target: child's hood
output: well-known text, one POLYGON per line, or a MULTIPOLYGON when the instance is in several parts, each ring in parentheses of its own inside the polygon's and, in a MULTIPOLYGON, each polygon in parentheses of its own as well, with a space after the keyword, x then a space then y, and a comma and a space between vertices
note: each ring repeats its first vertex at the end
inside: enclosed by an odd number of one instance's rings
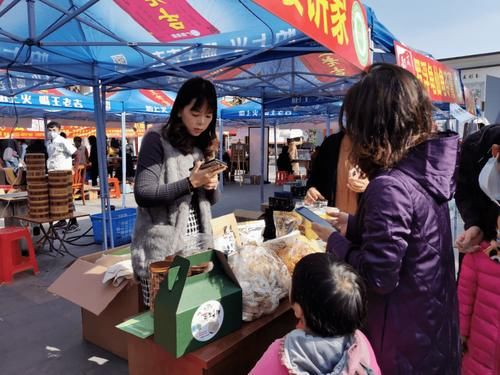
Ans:
POLYGON ((370 373, 371 369, 369 368, 370 360, 369 353, 358 334, 326 338, 309 334, 302 330, 296 329, 284 337, 281 356, 281 360, 283 364, 288 370, 290 374, 314 374, 343 375, 359 373, 370 373))

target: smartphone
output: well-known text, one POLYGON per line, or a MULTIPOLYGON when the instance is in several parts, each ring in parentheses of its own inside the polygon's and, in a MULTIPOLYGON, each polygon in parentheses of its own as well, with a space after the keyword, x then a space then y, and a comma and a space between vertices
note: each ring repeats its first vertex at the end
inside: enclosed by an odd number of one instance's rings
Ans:
POLYGON ((221 168, 223 167, 227 167, 227 164, 224 162, 218 159, 212 159, 204 163, 200 166, 200 170, 206 169, 211 167, 216 166, 221 168))
POLYGON ((311 222, 316 223, 320 225, 334 228, 333 227, 328 221, 322 218, 309 209, 305 207, 302 206, 295 209, 295 211, 305 218, 311 222))

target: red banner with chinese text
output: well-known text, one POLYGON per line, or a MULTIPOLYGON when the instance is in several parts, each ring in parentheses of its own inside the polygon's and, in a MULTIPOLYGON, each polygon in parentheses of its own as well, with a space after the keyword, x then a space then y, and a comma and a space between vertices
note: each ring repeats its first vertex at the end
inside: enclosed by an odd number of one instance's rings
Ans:
POLYGON ((146 97, 155 102, 164 106, 168 107, 172 107, 173 105, 173 100, 169 97, 163 92, 159 90, 154 90, 140 89, 139 91, 146 97))
POLYGON ((339 56, 333 53, 318 53, 316 54, 310 54, 299 57, 303 64, 313 73, 317 74, 316 77, 320 82, 334 82, 337 78, 329 76, 327 75, 335 75, 341 77, 349 77, 358 74, 362 71, 357 67, 351 64, 339 56))
POLYGON ((304 33, 362 70, 371 63, 371 55, 369 47, 369 36, 366 13, 364 8, 360 1, 356 0, 253 0, 259 5, 304 33))
POLYGON ((162 42, 202 37, 202 36, 219 33, 218 29, 211 24, 204 18, 185 0, 113 0, 118 5, 133 18, 140 25, 157 39, 162 42))
POLYGON ((437 61, 423 55, 395 41, 394 43, 395 47, 397 65, 401 66, 414 74, 422 83, 427 90, 432 101, 464 104, 464 97, 460 81, 460 77, 457 71, 437 61))
MULTIPOLYGON (((44 131, 35 131, 24 128, 20 128, 0 127, 0 139, 27 139, 31 140, 36 139, 44 139, 45 135, 44 131)), ((74 137, 79 136, 83 138, 87 137, 91 135, 96 135, 96 131, 95 127, 64 126, 60 129, 65 133, 68 139, 72 139, 74 137)), ((136 129, 126 128, 126 138, 134 138, 143 136, 145 131, 143 127, 136 129)), ((106 128, 106 134, 108 138, 121 138, 121 128, 106 128)))

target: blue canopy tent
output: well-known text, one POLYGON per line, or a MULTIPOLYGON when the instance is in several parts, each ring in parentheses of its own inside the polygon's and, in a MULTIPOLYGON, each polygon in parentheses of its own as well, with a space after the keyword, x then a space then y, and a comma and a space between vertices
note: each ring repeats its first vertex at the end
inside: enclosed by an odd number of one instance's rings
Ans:
MULTIPOLYGON (((121 0, 35 0, 31 1, 5 0, 0 5, 0 69, 4 69, 0 89, 0 95, 11 96, 27 90, 75 84, 93 86, 100 164, 100 179, 103 183, 101 208, 109 207, 104 146, 105 91, 114 88, 142 88, 175 90, 188 78, 199 73, 215 82, 220 95, 258 96, 264 106, 280 99, 301 101, 307 98, 324 98, 342 92, 350 82, 348 78, 321 84, 311 82, 307 88, 308 75, 293 78, 296 61, 289 63, 290 78, 284 79, 279 69, 284 59, 308 53, 328 52, 325 48, 249 0, 178 0, 174 2, 133 2, 121 0), (228 80, 223 77, 237 67, 276 59, 277 69, 269 68, 265 79, 258 79, 259 73, 250 69, 253 79, 245 78, 228 80), (303 88, 296 84, 285 86, 284 82, 291 82, 297 78, 304 84, 303 88), (23 74, 27 80, 14 78, 23 74)), ((376 60, 390 58, 393 37, 377 21, 371 10, 367 9, 376 60)), ((103 219, 103 238, 106 239, 106 223, 103 219)), ((338 74, 332 73, 332 77, 338 78, 338 74)))

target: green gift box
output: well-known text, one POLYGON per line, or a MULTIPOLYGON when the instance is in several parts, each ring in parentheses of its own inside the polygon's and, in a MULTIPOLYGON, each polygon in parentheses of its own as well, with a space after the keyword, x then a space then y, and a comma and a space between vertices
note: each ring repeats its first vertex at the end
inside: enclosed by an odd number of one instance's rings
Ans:
POLYGON ((238 282, 228 264, 224 254, 215 250, 211 250, 187 257, 176 256, 160 286, 155 302, 154 317, 154 341, 177 358, 216 340, 240 328, 242 321, 242 292, 238 282), (190 275, 194 266, 207 265, 209 270, 199 274, 190 275))

